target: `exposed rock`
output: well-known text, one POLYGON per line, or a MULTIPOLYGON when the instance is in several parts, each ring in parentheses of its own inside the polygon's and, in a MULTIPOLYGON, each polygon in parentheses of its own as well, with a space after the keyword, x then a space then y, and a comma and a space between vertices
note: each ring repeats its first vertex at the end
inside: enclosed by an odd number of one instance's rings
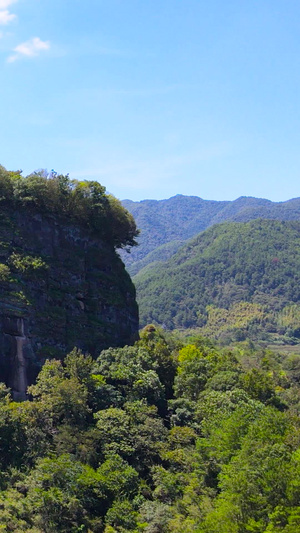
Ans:
POLYGON ((25 210, 16 211, 7 207, 0 210, 0 270, 2 265, 3 272, 0 278, 0 379, 13 389, 16 398, 24 397, 27 385, 32 382, 38 370, 47 357, 62 357, 75 346, 95 356, 100 350, 109 346, 120 346, 132 342, 138 331, 138 313, 133 284, 113 246, 106 243, 90 233, 69 223, 58 222, 50 215, 45 216, 25 210), (7 265, 11 274, 7 275, 7 265))

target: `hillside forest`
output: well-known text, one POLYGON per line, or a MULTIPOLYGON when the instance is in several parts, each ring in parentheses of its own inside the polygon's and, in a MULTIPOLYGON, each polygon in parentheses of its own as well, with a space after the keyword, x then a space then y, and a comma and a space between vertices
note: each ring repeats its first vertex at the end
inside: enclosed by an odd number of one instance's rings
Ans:
POLYGON ((246 223, 233 222, 214 225, 186 243, 167 261, 154 263, 145 267, 133 278, 137 289, 137 297, 140 308, 140 320, 142 326, 152 321, 169 329, 192 329, 203 335, 217 339, 219 343, 227 344, 248 339, 281 345, 298 343, 300 335, 300 289, 300 222, 257 219, 246 223))
POLYGON ((13 402, 5 385, 1 386, 0 448, 1 468, 0 516, 1 532, 55 533, 96 532, 115 533, 181 533, 191 532, 204 533, 298 533, 300 526, 300 455, 299 408, 300 355, 284 357, 266 350, 255 350, 248 342, 231 349, 219 349, 200 336, 183 341, 152 326, 146 326, 135 345, 102 351, 95 361, 75 349, 63 360, 48 360, 43 367, 35 384, 29 388, 30 400, 19 403, 13 402))
POLYGON ((123 199, 122 204, 134 217, 141 232, 137 239, 139 246, 133 249, 130 254, 120 253, 130 274, 134 276, 143 268, 158 261, 165 261, 177 252, 181 246, 189 240, 213 225, 228 222, 248 222, 252 220, 261 219, 285 221, 300 220, 300 198, 296 198, 283 202, 273 202, 267 199, 242 196, 233 201, 223 201, 205 200, 196 196, 187 196, 179 194, 166 200, 145 200, 138 202, 123 199))
MULTIPOLYGON (((97 182, 72 180, 67 176, 39 171, 27 176, 0 168, 1 305, 0 338, 0 533, 298 533, 300 529, 300 448, 299 252, 299 221, 259 220, 214 225, 192 239, 179 248, 167 261, 145 266, 136 277, 142 321, 148 322, 127 344, 111 332, 126 327, 137 333, 137 311, 132 283, 118 254, 135 246, 140 233, 132 215, 97 182), (8 361, 15 366, 27 387, 22 401, 8 385, 4 368, 8 361), (31 356, 39 370, 26 384, 25 378, 31 356), (43 255, 28 254, 36 245, 43 255), (68 242, 68 247, 60 256, 61 243, 68 242)), ((233 207, 225 202, 222 208, 229 210, 233 207)), ((270 207, 266 200, 261 207, 270 207)))

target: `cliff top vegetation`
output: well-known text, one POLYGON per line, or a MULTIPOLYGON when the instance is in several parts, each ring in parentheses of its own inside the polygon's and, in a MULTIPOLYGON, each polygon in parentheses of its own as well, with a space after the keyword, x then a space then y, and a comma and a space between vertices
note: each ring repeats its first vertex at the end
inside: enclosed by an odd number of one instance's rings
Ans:
POLYGON ((59 174, 53 171, 49 173, 44 170, 38 170, 29 175, 24 177, 20 171, 8 171, 0 165, 0 204, 9 204, 19 208, 24 208, 51 215, 77 224, 100 236, 106 241, 112 243, 115 248, 128 248, 137 244, 135 239, 139 233, 133 217, 114 196, 106 193, 105 187, 98 182, 85 180, 81 181, 70 179, 69 175, 59 174))

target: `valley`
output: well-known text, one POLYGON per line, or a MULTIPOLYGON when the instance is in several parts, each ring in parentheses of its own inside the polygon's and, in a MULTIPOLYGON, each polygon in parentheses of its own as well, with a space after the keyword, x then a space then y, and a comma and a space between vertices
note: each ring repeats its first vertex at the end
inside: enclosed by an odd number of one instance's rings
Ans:
MULTIPOLYGON (((206 207, 207 228, 198 233, 198 222, 187 215, 186 229, 173 212, 174 230, 165 228, 160 214, 149 254, 141 244, 140 269, 134 277, 140 310, 140 332, 134 285, 119 255, 134 258, 128 251, 142 237, 132 215, 97 182, 70 180, 68 176, 35 173, 26 177, 0 168, 0 316, 0 530, 6 533, 239 533, 299 533, 300 460, 299 451, 300 377, 300 221, 297 217, 297 200, 287 220, 265 216, 244 221, 223 221, 224 210, 233 216, 234 206, 227 204, 206 207)), ((265 200, 259 209, 272 209, 265 200)))

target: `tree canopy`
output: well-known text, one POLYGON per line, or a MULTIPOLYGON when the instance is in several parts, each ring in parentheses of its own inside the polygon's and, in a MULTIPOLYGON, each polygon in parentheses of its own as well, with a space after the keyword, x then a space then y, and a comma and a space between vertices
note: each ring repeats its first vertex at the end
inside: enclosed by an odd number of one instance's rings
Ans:
POLYGON ((114 196, 107 194, 105 187, 96 181, 81 180, 71 180, 69 176, 43 170, 36 171, 26 177, 22 176, 21 171, 8 171, 0 165, 0 203, 8 203, 20 208, 25 208, 64 219, 77 224, 97 234, 118 248, 127 248, 136 245, 136 238, 139 233, 132 215, 128 212, 114 196))
POLYGON ((40 372, 36 384, 30 387, 31 401, 13 402, 5 385, 0 385, 0 530, 5 532, 50 533, 242 533, 298 533, 300 525, 299 498, 300 491, 299 418, 300 409, 299 354, 287 356, 265 350, 257 350, 247 344, 231 349, 220 349, 202 336, 182 341, 149 324, 142 332, 140 340, 133 346, 103 350, 95 360, 75 349, 63 360, 48 360, 40 372))

